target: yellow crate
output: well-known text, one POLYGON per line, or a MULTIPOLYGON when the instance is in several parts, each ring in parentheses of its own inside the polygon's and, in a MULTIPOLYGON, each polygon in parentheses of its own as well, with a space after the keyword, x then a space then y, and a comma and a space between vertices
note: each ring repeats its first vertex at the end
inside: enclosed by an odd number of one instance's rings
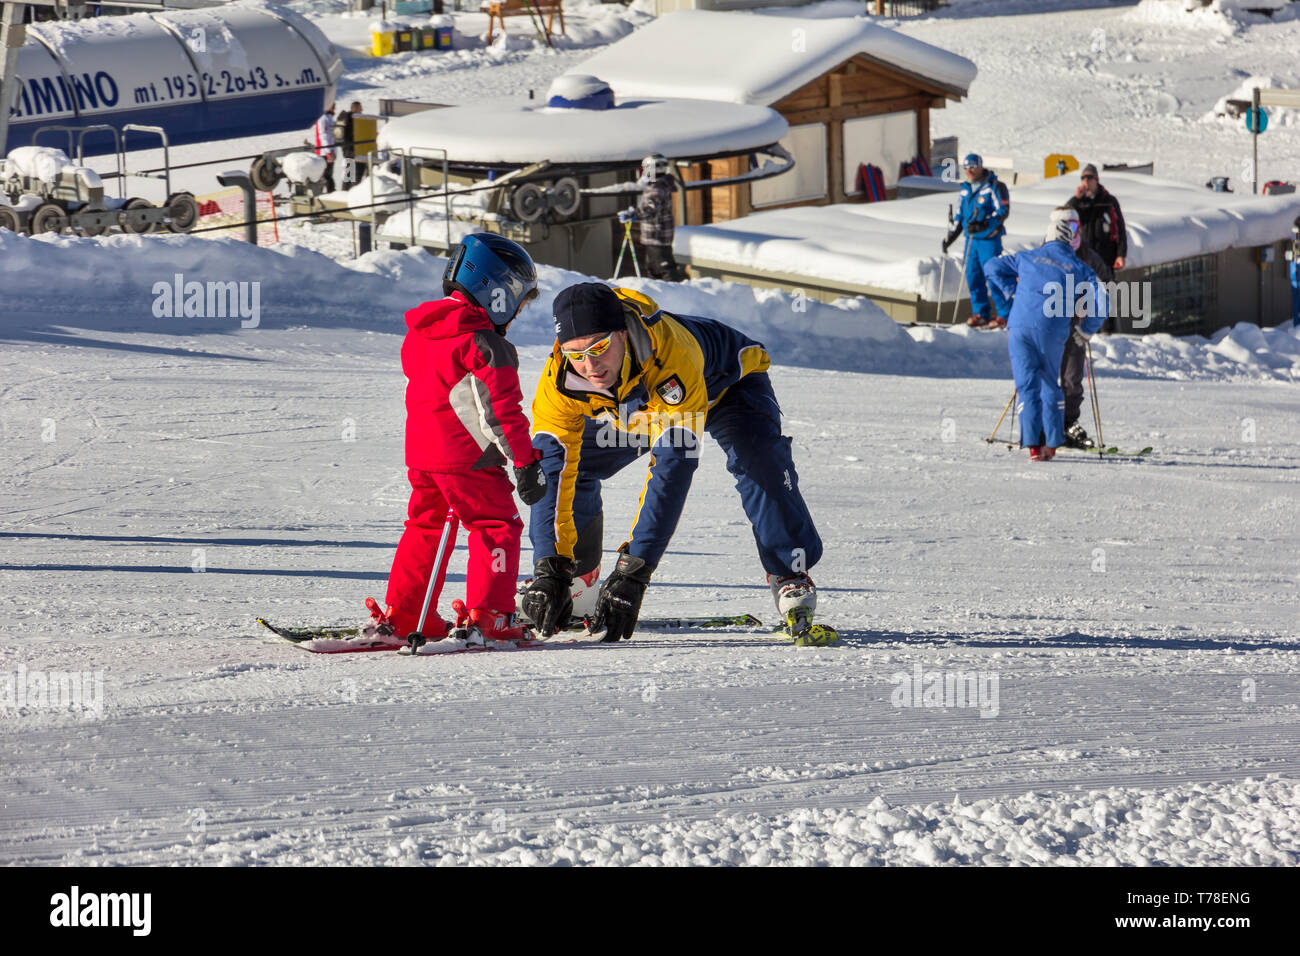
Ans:
POLYGON ((394 51, 395 34, 391 32, 372 31, 372 54, 377 57, 391 55, 394 51))

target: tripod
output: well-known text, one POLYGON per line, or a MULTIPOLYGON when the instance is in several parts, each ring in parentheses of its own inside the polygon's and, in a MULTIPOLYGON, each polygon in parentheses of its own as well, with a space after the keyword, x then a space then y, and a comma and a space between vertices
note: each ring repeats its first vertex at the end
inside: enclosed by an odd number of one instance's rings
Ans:
POLYGON ((615 266, 613 277, 618 278, 624 256, 630 249, 635 274, 638 279, 641 275, 635 249, 635 244, 632 239, 631 230, 631 218, 624 218, 621 213, 619 217, 624 226, 624 239, 615 266))

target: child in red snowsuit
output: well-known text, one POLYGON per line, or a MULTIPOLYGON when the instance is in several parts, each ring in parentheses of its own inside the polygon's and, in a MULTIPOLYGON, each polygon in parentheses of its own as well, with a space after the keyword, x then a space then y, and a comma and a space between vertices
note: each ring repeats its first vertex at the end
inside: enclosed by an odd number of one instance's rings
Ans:
MULTIPOLYGON (((416 630, 445 522, 450 509, 468 532, 468 562, 464 624, 477 627, 487 639, 525 636, 513 623, 522 526, 504 464, 512 463, 522 498, 539 498, 544 482, 523 410, 516 349, 504 337, 505 329, 526 301, 536 295, 535 268, 523 248, 497 235, 468 236, 450 263, 443 283, 449 297, 420 305, 406 313, 408 332, 401 349, 403 370, 407 378, 405 456, 412 490, 405 527, 389 577, 384 617, 399 639, 416 630)), ((446 636, 450 626, 435 611, 447 568, 443 559, 423 635, 433 640, 446 636)))

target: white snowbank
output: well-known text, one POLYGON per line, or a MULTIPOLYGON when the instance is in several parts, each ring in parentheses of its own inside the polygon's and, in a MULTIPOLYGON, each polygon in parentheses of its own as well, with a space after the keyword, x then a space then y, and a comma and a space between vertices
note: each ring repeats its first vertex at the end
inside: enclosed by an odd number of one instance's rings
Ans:
MULTIPOLYGON (((9 306, 0 320, 0 334, 18 338, 30 328, 51 325, 174 332, 235 332, 237 324, 225 319, 155 319, 150 310, 153 285, 182 273, 188 281, 253 281, 261 283, 262 326, 350 326, 404 334, 403 312, 421 302, 440 297, 444 260, 418 249, 373 252, 346 264, 293 244, 264 250, 233 239, 177 235, 32 238, 0 231, 0 278, 9 306), (56 288, 47 279, 55 273, 61 278, 56 288)), ((777 363, 819 368, 949 377, 1010 375, 1006 339, 1000 334, 966 328, 901 327, 868 300, 851 298, 828 304, 785 292, 709 280, 679 284, 624 278, 620 284, 646 291, 669 311, 715 318, 739 328, 766 345, 777 363)), ((1200 336, 1099 336, 1093 339, 1094 357, 1101 372, 1181 380, 1300 381, 1300 330, 1289 326, 1262 330, 1244 323, 1207 339, 1200 336)), ((543 265, 539 269, 540 295, 511 327, 511 339, 520 346, 552 344, 551 302, 562 288, 591 277, 543 265)), ((429 216, 427 228, 444 229, 443 220, 429 216)))
POLYGON ((1193 27, 1225 33, 1233 33, 1243 25, 1266 21, 1266 17, 1256 11, 1285 11, 1290 0, 1215 0, 1206 7, 1193 0, 1143 0, 1125 18, 1129 22, 1178 27, 1193 27))

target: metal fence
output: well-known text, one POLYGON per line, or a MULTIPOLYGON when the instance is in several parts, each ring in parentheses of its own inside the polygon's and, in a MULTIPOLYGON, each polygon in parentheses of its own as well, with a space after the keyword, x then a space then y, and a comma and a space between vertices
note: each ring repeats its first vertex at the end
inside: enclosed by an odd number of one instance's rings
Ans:
POLYGON ((942 0, 883 0, 882 6, 884 14, 891 17, 897 17, 918 16, 930 12, 948 4, 942 0))

